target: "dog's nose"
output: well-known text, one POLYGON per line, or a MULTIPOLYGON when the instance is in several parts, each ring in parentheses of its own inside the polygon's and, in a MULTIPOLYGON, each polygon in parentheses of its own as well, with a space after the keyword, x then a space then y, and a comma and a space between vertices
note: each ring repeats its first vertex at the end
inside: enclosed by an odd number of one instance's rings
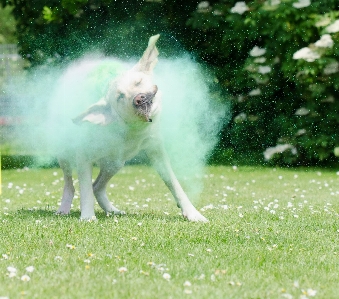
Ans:
POLYGON ((149 97, 148 98, 147 94, 143 93, 138 94, 136 97, 135 95, 134 102, 135 106, 140 106, 146 103, 147 102, 149 97))

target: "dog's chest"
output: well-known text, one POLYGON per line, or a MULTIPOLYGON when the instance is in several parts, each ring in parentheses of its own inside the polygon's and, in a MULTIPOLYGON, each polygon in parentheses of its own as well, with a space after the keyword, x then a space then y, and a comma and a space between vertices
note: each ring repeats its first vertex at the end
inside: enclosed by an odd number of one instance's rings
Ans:
MULTIPOLYGON (((145 146, 146 141, 148 140, 151 135, 152 131, 151 129, 144 129, 126 128, 122 130, 114 130, 109 132, 108 130, 98 130, 95 134, 91 136, 91 145, 87 147, 87 155, 88 159, 94 161, 104 157, 110 156, 112 160, 113 159, 119 161, 125 161, 131 159, 139 153, 145 146)), ((102 127, 99 129, 103 129, 102 127)))

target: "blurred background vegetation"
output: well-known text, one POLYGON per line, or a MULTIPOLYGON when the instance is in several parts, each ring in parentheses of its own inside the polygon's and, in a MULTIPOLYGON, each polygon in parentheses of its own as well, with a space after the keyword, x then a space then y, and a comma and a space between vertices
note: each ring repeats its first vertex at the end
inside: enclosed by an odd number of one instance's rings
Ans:
POLYGON ((214 83, 210 90, 224 101, 231 103, 232 119, 222 130, 219 143, 210 159, 211 163, 261 164, 265 163, 285 165, 337 165, 339 153, 339 2, 335 0, 260 0, 246 1, 224 0, 199 1, 159 0, 132 1, 84 0, 0 0, 0 43, 17 43, 20 54, 30 66, 66 63, 88 51, 99 50, 106 54, 127 58, 140 55, 149 36, 158 33, 162 34, 159 46, 163 55, 177 55, 185 50, 214 74, 214 83), (13 22, 17 26, 13 32, 13 22))

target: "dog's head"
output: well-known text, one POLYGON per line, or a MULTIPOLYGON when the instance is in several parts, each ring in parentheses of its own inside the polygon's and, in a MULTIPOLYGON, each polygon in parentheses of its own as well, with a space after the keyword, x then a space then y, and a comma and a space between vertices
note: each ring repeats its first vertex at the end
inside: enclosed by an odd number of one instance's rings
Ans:
POLYGON ((120 118, 126 123, 145 122, 151 122, 159 109, 160 105, 160 100, 157 86, 153 84, 152 77, 153 70, 157 62, 158 51, 155 45, 160 35, 155 35, 150 38, 147 48, 138 63, 130 70, 111 83, 108 92, 105 97, 95 104, 91 106, 84 113, 73 119, 74 123, 78 124, 85 121, 101 125, 106 125, 120 118))

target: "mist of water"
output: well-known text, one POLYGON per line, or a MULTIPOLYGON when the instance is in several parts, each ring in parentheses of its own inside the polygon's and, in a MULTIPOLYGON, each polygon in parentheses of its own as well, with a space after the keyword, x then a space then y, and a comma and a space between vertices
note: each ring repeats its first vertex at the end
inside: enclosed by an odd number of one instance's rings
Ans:
MULTIPOLYGON (((106 93, 109 82, 124 71, 130 68, 133 64, 112 58, 107 58, 91 55, 75 61, 66 67, 48 67, 44 66, 36 69, 25 77, 12 83, 8 90, 13 100, 17 102, 18 113, 22 115, 26 125, 18 127, 18 137, 27 151, 43 157, 55 155, 82 146, 92 147, 84 142, 82 133, 83 127, 73 124, 72 119, 84 111, 92 104, 96 102, 106 93)), ((211 79, 188 55, 171 59, 164 59, 160 56, 159 61, 154 71, 154 80, 162 94, 162 110, 160 120, 161 134, 174 171, 188 193, 196 198, 201 189, 201 177, 203 176, 206 159, 218 140, 218 133, 229 116, 228 106, 212 98, 208 85, 211 79)), ((105 129, 97 131, 105 133, 105 129)))

